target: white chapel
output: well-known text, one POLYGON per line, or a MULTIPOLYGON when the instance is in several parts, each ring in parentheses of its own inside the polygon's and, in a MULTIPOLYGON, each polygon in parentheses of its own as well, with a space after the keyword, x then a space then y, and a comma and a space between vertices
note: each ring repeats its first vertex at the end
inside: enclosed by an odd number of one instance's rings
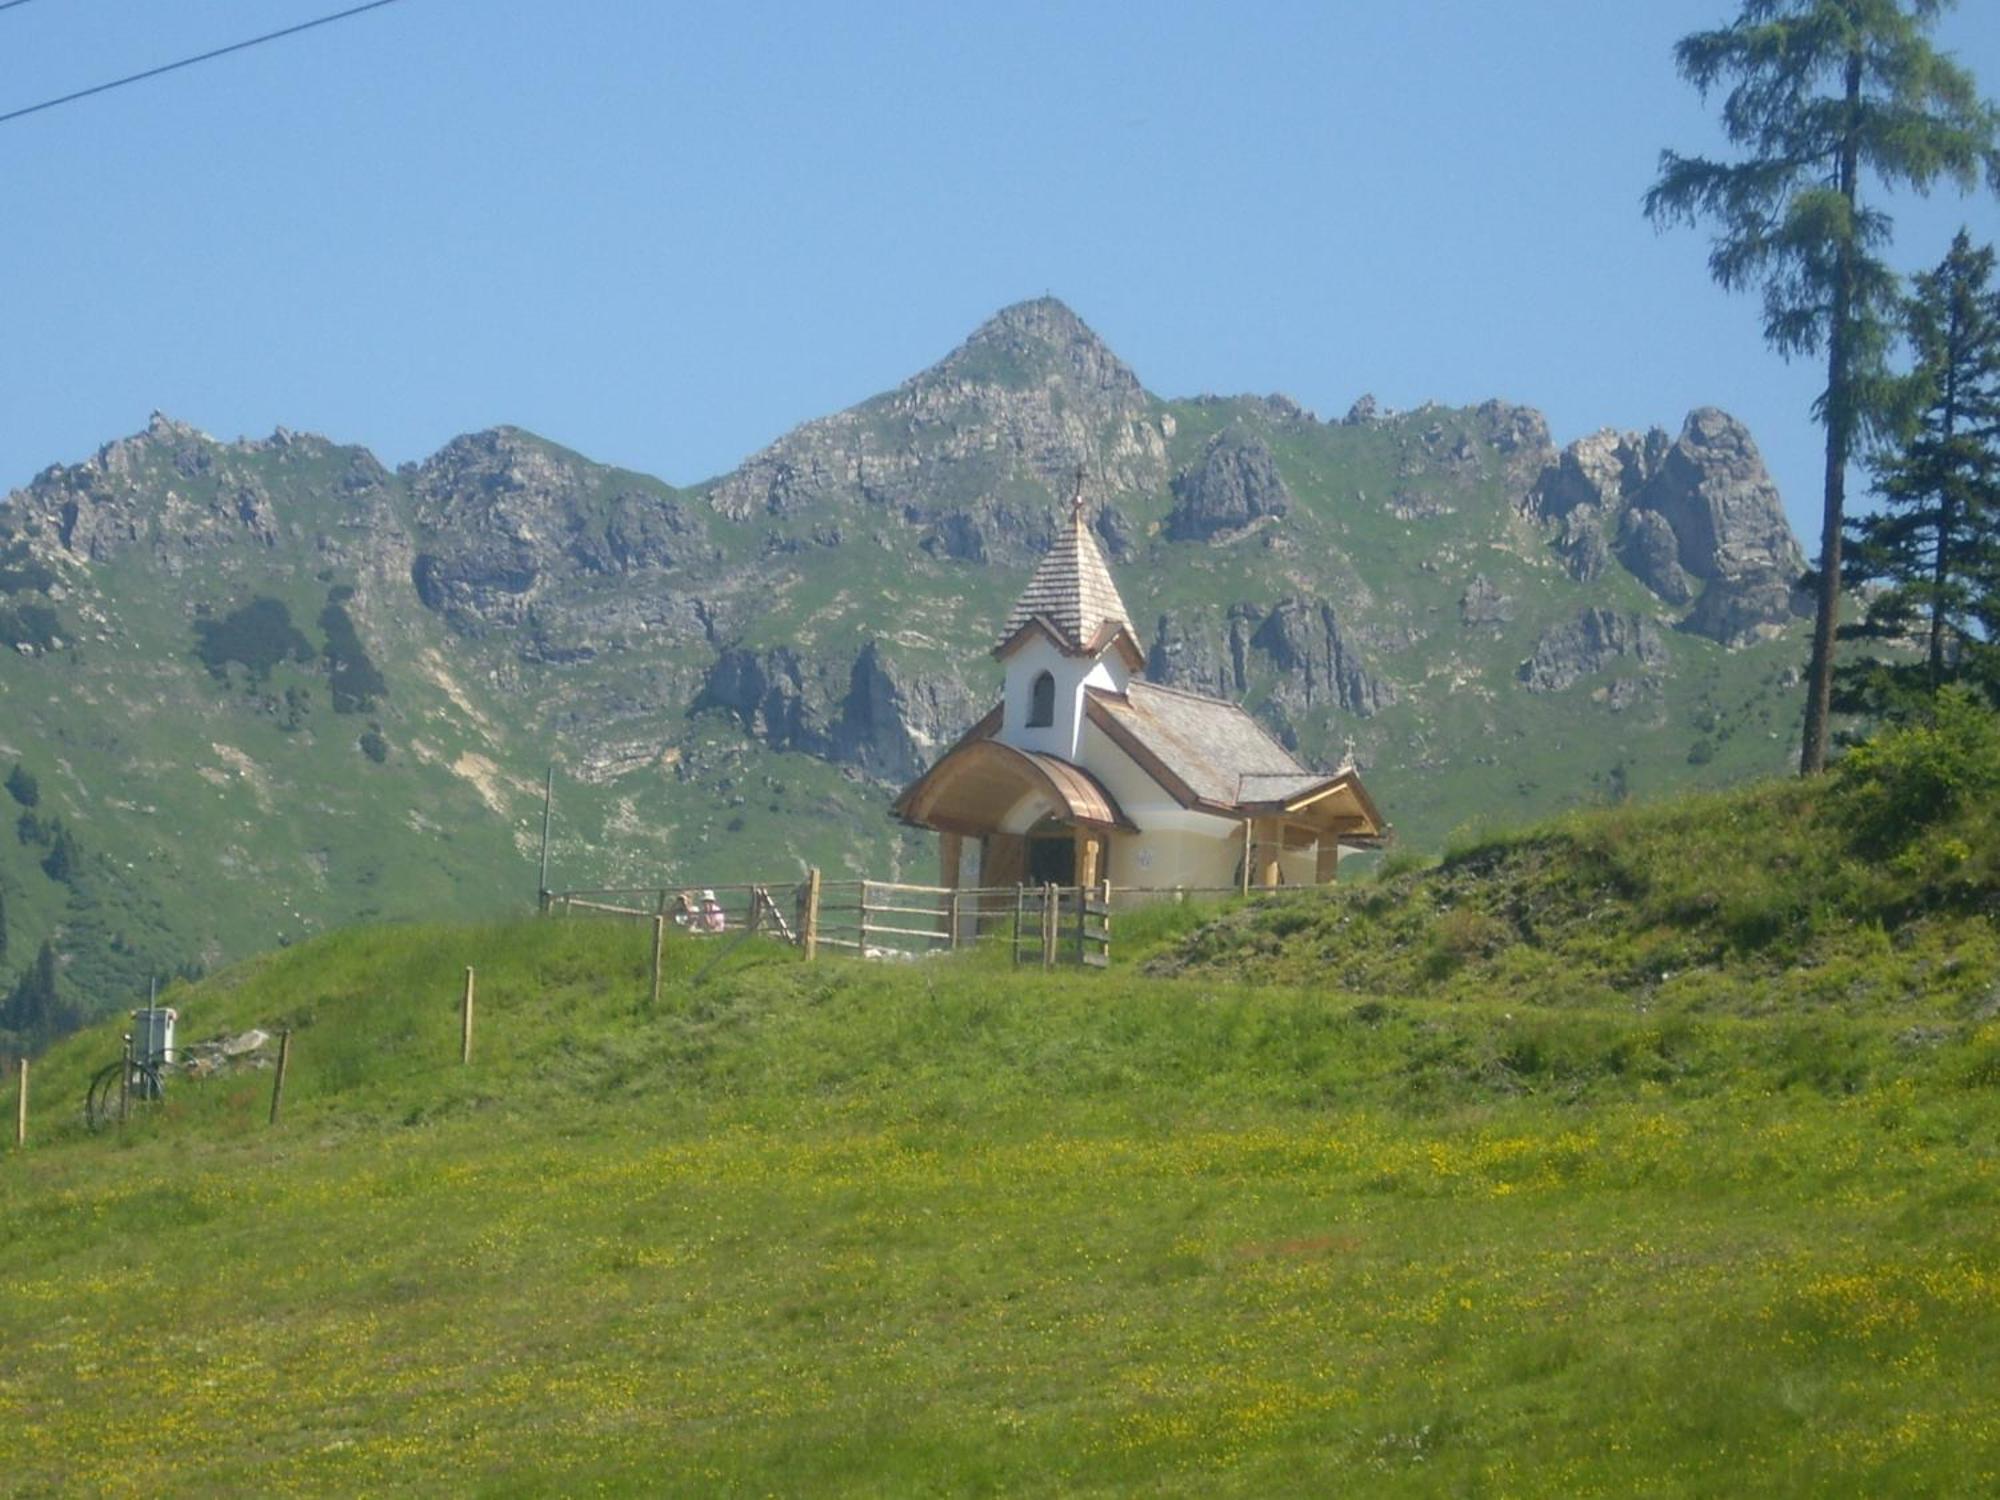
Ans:
POLYGON ((992 652, 1006 669, 1002 700, 893 802, 895 817, 941 834, 941 884, 951 887, 1111 883, 1120 888, 1188 889, 1331 882, 1343 849, 1379 848, 1391 832, 1351 764, 1331 774, 1308 771, 1237 703, 1146 682, 1144 651, 1089 525, 1079 492, 1066 523, 1015 605, 992 652))

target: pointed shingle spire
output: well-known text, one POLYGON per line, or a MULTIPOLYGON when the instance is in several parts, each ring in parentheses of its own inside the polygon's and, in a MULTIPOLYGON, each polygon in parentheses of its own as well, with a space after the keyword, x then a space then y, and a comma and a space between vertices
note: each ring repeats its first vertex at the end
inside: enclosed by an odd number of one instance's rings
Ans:
POLYGON ((1065 650, 1079 654, 1100 650, 1121 627, 1137 651, 1137 635, 1088 522, 1082 487, 1083 472, 1080 467, 1068 521, 1036 568, 1001 632, 1002 648, 1033 620, 1038 618, 1053 630, 1065 650))

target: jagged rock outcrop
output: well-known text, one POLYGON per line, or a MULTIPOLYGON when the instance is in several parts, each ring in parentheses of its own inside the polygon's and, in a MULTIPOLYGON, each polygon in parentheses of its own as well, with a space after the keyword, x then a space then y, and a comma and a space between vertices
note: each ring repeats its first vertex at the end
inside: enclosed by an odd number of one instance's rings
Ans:
POLYGON ((984 531, 977 517, 966 509, 954 509, 935 517, 920 544, 930 554, 965 562, 984 563, 987 559, 984 531))
POLYGON ((887 783, 902 783, 921 773, 974 716, 975 706, 964 685, 954 678, 908 672, 889 659, 873 640, 859 652, 849 672, 848 690, 842 701, 830 758, 857 767, 864 773, 887 783))
POLYGON ((1613 557, 1665 602, 1678 606, 1697 603, 1680 627, 1733 645, 1784 623, 1792 614, 1791 584, 1805 564, 1773 484, 1746 428, 1727 413, 1706 406, 1689 414, 1677 439, 1656 428, 1643 435, 1603 431, 1576 441, 1543 471, 1524 497, 1524 510, 1550 525, 1553 543, 1575 578, 1595 579, 1613 557))
POLYGON ((1166 534, 1173 540, 1206 540, 1222 532, 1238 530, 1262 518, 1284 516, 1294 504, 1267 445, 1254 434, 1232 426, 1216 434, 1195 463, 1175 475, 1171 484, 1175 504, 1166 521, 1166 534))
POLYGON ((1546 418, 1538 409, 1498 400, 1490 400, 1471 410, 1472 426, 1500 458, 1502 479, 1510 495, 1525 492, 1542 472, 1558 458, 1546 418))
POLYGON ((1538 641, 1531 657, 1517 670, 1517 677, 1531 693, 1559 692, 1625 657, 1651 672, 1665 668, 1669 657, 1663 637, 1653 622, 1640 614, 1622 614, 1598 606, 1581 610, 1574 619, 1547 630, 1538 641))
POLYGON ((1136 551, 1136 538, 1131 521, 1115 504, 1106 504, 1099 509, 1093 523, 1093 528, 1109 560, 1114 563, 1129 561, 1136 551))
POLYGON ((1475 574, 1469 581, 1459 601, 1460 621, 1467 630, 1499 626, 1513 621, 1516 601, 1500 591, 1484 574, 1475 574))
POLYGON ((396 543, 403 529, 383 489, 389 475, 366 450, 341 447, 320 436, 277 429, 269 439, 221 442, 187 424, 155 411, 145 431, 107 444, 80 464, 51 466, 6 500, 9 524, 39 558, 52 565, 102 563, 132 548, 144 548, 161 572, 178 577, 201 559, 247 545, 266 550, 328 518, 326 473, 336 471, 340 524, 322 542, 324 552, 349 566, 396 543))
MULTIPOLYGON (((584 646, 565 593, 589 578, 662 569, 701 558, 707 549, 701 521, 689 506, 660 489, 628 484, 602 497, 604 469, 517 429, 503 427, 458 437, 425 462, 406 470, 420 543, 411 561, 411 580, 421 602, 466 635, 532 626, 531 660, 573 660, 584 646)), ((639 597, 629 596, 607 614, 602 599, 591 600, 598 631, 642 628, 648 613, 639 597)))
POLYGON ((1267 714, 1274 722, 1329 706, 1365 718, 1396 702, 1396 686, 1370 670, 1343 630, 1331 604, 1294 596, 1268 608, 1246 602, 1231 606, 1219 628, 1205 616, 1170 612, 1159 616, 1146 670, 1150 680, 1226 698, 1243 698, 1257 678, 1270 674, 1269 703, 1280 712, 1267 714))
POLYGON ((1368 671, 1351 645, 1344 639, 1334 608, 1325 602, 1294 598, 1276 604, 1249 639, 1251 647, 1264 653, 1280 674, 1272 698, 1287 708, 1304 712, 1329 704, 1361 717, 1371 716, 1396 701, 1395 686, 1368 671))
POLYGON ((1653 510, 1633 508, 1625 511, 1621 523, 1616 555, 1623 566, 1666 603, 1684 606, 1694 598, 1694 589, 1679 560, 1679 541, 1671 525, 1661 513, 1653 510))
POLYGON ((774 749, 799 751, 856 768, 880 781, 897 782, 913 778, 971 718, 969 696, 957 681, 904 675, 871 640, 846 667, 782 647, 759 651, 735 646, 721 651, 689 711, 724 710, 748 733, 774 749))
POLYGON ((1716 408, 1700 408, 1689 415, 1680 434, 1635 503, 1664 517, 1678 539, 1681 565, 1697 578, 1741 578, 1760 573, 1798 574, 1805 562, 1784 514, 1780 499, 1747 429, 1734 418, 1716 408))
POLYGON ((1255 617, 1249 606, 1238 606, 1228 613, 1219 632, 1210 616, 1192 611, 1165 612, 1159 616, 1152 644, 1148 649, 1146 673, 1150 681, 1218 697, 1237 698, 1246 690, 1246 661, 1249 639, 1255 628, 1255 617))
POLYGON ((1037 527, 1023 528, 1019 496, 1024 486, 1067 500, 1080 467, 1097 496, 1154 493, 1165 484, 1169 420, 1159 415, 1134 373, 1064 304, 1048 297, 1005 308, 944 360, 897 389, 847 412, 806 424, 759 453, 708 491, 709 502, 725 516, 876 509, 936 538, 933 547, 948 557, 1019 560, 1034 556, 1037 527))
POLYGON ((1676 628, 1731 645, 1742 645, 1777 633, 1788 619, 1809 617, 1813 607, 1809 593, 1799 586, 1797 573, 1765 572, 1713 580, 1705 587, 1693 610, 1676 628))

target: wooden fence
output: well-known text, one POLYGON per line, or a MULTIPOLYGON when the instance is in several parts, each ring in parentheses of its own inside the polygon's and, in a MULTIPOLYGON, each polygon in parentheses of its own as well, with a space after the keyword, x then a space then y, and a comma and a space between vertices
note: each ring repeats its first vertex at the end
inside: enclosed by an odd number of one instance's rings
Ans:
MULTIPOLYGON (((822 949, 874 959, 909 959, 983 942, 1006 944, 1015 964, 1109 966, 1113 909, 1157 902, 1241 897, 1241 888, 1066 886, 943 887, 874 880, 824 880, 816 868, 803 881, 750 883, 707 887, 613 887, 547 893, 541 906, 545 914, 645 920, 663 935, 677 930, 692 936, 746 938, 762 934, 799 946, 810 960, 822 949)), ((1279 894, 1290 888, 1253 888, 1251 896, 1279 894)))
POLYGON ((982 940, 1004 942, 1016 963, 1109 965, 1114 890, 1108 882, 1086 889, 1070 886, 943 887, 874 880, 824 881, 816 869, 799 883, 768 882, 692 888, 614 887, 552 892, 543 898, 545 915, 641 920, 691 936, 744 938, 761 933, 801 947, 810 960, 824 950, 877 959, 905 959, 956 950, 982 940))

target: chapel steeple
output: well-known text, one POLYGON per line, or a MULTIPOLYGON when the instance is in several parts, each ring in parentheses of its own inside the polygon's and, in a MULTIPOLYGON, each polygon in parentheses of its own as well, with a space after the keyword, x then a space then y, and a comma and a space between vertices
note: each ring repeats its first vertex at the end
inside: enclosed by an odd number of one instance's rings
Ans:
POLYGON ((1144 658, 1134 627, 1089 524, 1080 465, 1068 517, 1007 618, 993 654, 1005 657, 1032 627, 1044 629, 1064 655, 1099 657, 1116 641, 1133 671, 1143 666, 1144 658))

